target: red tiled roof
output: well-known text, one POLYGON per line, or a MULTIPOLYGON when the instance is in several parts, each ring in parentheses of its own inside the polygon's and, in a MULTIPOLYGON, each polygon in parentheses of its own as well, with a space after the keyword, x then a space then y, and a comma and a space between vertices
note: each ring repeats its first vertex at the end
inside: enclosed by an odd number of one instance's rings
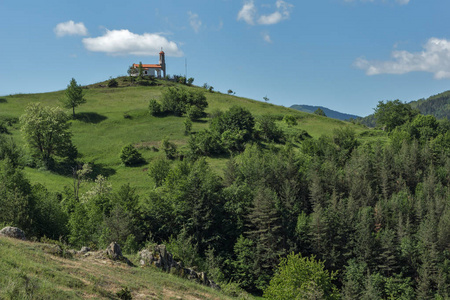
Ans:
POLYGON ((164 52, 162 51, 158 54, 164 54, 164 52))
MULTIPOLYGON (((142 66, 144 69, 153 68, 161 68, 161 65, 157 64, 142 64, 142 66)), ((133 64, 133 67, 138 68, 139 68, 139 64, 133 64)))

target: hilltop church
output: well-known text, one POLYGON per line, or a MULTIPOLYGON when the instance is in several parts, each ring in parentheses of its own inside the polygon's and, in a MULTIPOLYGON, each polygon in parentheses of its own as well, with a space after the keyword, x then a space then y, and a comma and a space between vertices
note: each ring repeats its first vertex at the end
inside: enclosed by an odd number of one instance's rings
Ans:
MULTIPOLYGON (((143 70, 143 76, 152 76, 156 77, 161 78, 161 72, 163 77, 167 76, 166 75, 165 53, 161 50, 159 54, 159 64, 142 64, 143 70)), ((139 64, 134 64, 131 66, 135 69, 139 69, 139 64)), ((138 73, 134 73, 136 74, 132 74, 132 76, 138 76, 138 73)))

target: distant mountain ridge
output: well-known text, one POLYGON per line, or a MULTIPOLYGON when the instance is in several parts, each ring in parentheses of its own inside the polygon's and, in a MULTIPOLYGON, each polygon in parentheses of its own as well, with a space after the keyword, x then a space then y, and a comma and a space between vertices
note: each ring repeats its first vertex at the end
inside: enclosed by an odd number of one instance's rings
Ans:
POLYGON ((424 115, 433 115, 438 119, 442 119, 446 118, 450 119, 450 91, 446 91, 436 95, 431 96, 426 99, 420 99, 409 103, 413 109, 417 109, 424 115))
POLYGON ((320 106, 302 105, 293 105, 289 107, 291 108, 308 113, 314 113, 318 108, 322 109, 322 110, 326 115, 328 117, 340 120, 347 120, 353 118, 353 119, 360 118, 360 116, 349 114, 343 113, 329 109, 325 107, 320 106))
MULTIPOLYGON (((432 115, 438 119, 450 119, 450 90, 429 97, 426 99, 423 98, 418 100, 412 101, 408 103, 413 109, 419 110, 421 114, 426 115, 432 115)), ((372 127, 376 127, 376 121, 373 113, 372 114, 362 118, 358 118, 357 121, 367 126, 372 127)))

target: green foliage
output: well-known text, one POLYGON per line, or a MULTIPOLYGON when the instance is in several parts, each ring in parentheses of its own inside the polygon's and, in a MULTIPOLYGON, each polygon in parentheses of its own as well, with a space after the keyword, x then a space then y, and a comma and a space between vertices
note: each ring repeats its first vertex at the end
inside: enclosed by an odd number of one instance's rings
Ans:
POLYGON ((296 126, 298 124, 296 118, 292 115, 285 115, 283 118, 283 120, 289 127, 294 126, 296 126))
POLYGON ((375 110, 374 115, 376 119, 377 124, 385 127, 387 131, 392 131, 394 128, 404 124, 412 120, 418 113, 418 111, 412 109, 410 105, 403 103, 398 100, 392 101, 386 101, 386 103, 380 100, 375 110))
POLYGON ((53 156, 68 157, 71 151, 77 151, 72 144, 71 137, 72 135, 69 130, 70 124, 67 116, 59 107, 45 107, 38 103, 30 103, 25 110, 25 114, 20 117, 21 128, 28 145, 40 160, 42 160, 45 166, 50 167, 53 160, 53 156))
POLYGON ((80 84, 79 86, 74 78, 73 77, 67 88, 65 92, 65 97, 66 97, 63 101, 64 107, 67 108, 72 109, 73 113, 73 118, 75 118, 75 108, 82 104, 86 103, 86 98, 85 100, 83 90, 80 84))
POLYGON ((314 257, 302 257, 301 254, 296 254, 291 253, 287 258, 282 258, 277 272, 271 280, 269 285, 264 292, 264 297, 270 299, 340 299, 340 295, 332 282, 336 277, 336 273, 326 271, 322 261, 316 261, 314 257))
POLYGON ((211 129, 221 134, 228 130, 233 133, 243 132, 243 136, 242 141, 248 141, 251 137, 253 133, 255 124, 255 120, 250 111, 240 106, 234 106, 224 113, 213 119, 211 125, 211 129))
POLYGON ((141 153, 131 144, 130 144, 123 147, 121 152, 120 154, 120 158, 122 162, 125 166, 131 166, 139 164, 143 162, 144 161, 141 153))
POLYGON ((191 105, 193 106, 189 106, 189 107, 187 110, 187 116, 190 120, 195 121, 203 117, 204 116, 204 112, 203 109, 195 105, 191 105))
POLYGON ((119 299, 124 300, 132 300, 132 296, 131 291, 127 288, 129 287, 124 287, 126 288, 123 288, 119 291, 116 294, 119 299))
POLYGON ((190 116, 196 119, 202 116, 205 109, 208 105, 206 98, 203 92, 196 90, 190 90, 178 88, 169 88, 162 94, 161 103, 161 111, 168 114, 172 114, 176 116, 181 116, 188 113, 191 109, 190 116))
POLYGON ((177 148, 175 144, 169 141, 169 140, 166 136, 161 142, 161 148, 164 152, 167 159, 175 159, 177 155, 177 148))
POLYGON ((280 142, 283 138, 284 137, 283 132, 281 129, 279 129, 275 122, 275 118, 270 115, 263 115, 257 119, 256 125, 256 129, 263 140, 270 142, 272 141, 276 142, 280 142))
POLYGON ((156 160, 155 160, 150 164, 148 173, 155 183, 156 188, 157 187, 162 186, 162 185, 170 170, 170 161, 163 159, 158 159, 156 160))
POLYGON ((192 120, 189 118, 187 119, 183 122, 185 128, 184 133, 185 135, 189 135, 191 133, 192 127, 192 120))
POLYGON ((11 163, 13 167, 18 167, 20 163, 21 153, 13 139, 2 136, 0 136, 0 160, 7 160, 11 163))
POLYGON ((314 112, 314 114, 321 116, 327 117, 326 116, 326 115, 324 111, 320 108, 317 108, 314 112))
POLYGON ((191 86, 193 84, 194 80, 194 79, 195 78, 191 77, 187 79, 187 85, 191 86))
POLYGON ((188 143, 191 154, 195 157, 200 156, 208 156, 222 153, 224 151, 222 146, 221 137, 218 133, 207 130, 203 130, 198 132, 194 135, 190 135, 188 143))
POLYGON ((158 116, 162 113, 161 104, 156 101, 158 100, 152 99, 149 102, 149 109, 150 115, 154 116, 158 116))
POLYGON ((108 82, 108 84, 107 84, 109 88, 115 88, 119 86, 117 85, 119 85, 117 80, 115 78, 111 78, 108 82))

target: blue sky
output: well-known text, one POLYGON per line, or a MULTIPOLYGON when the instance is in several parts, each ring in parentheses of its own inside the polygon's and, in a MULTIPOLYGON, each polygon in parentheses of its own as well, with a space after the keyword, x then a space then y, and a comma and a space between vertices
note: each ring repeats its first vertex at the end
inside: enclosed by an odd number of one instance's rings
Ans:
POLYGON ((158 53, 162 46, 166 54, 167 72, 171 74, 184 75, 187 60, 187 76, 195 78, 194 84, 201 85, 207 83, 222 92, 232 89, 238 95, 262 101, 266 95, 271 103, 287 106, 295 104, 319 105, 343 112, 365 116, 372 113, 379 100, 394 100, 409 101, 433 95, 450 89, 450 17, 450 1, 446 0, 253 0, 236 0, 94 1, 73 1, 56 0, 44 1, 0 0, 0 95, 43 92, 65 89, 72 76, 81 84, 88 84, 125 74, 131 63, 158 63, 158 53))

